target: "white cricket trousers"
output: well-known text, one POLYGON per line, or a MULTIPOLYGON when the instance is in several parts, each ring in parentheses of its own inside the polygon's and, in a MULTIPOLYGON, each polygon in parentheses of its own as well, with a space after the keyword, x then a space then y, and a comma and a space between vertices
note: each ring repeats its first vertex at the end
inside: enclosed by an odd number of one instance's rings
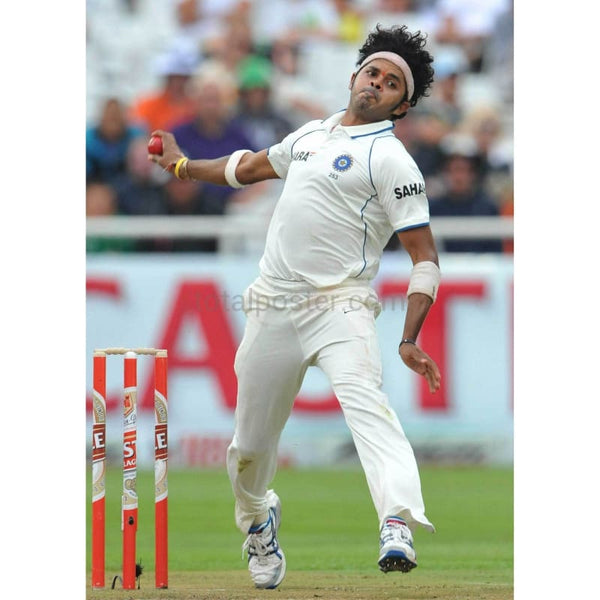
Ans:
POLYGON ((245 332, 235 360, 238 389, 234 436, 227 453, 227 467, 235 498, 235 522, 243 533, 247 533, 255 516, 267 512, 266 492, 276 473, 279 440, 308 367, 314 365, 322 369, 330 381, 352 435, 381 526, 385 516, 398 515, 413 529, 419 524, 433 532, 434 527, 425 516, 419 474, 414 454, 397 417, 382 389, 382 370, 375 325, 380 306, 374 291, 369 286, 344 286, 322 290, 297 286, 294 292, 273 287, 273 280, 261 276, 244 293, 244 307, 247 317, 245 332))

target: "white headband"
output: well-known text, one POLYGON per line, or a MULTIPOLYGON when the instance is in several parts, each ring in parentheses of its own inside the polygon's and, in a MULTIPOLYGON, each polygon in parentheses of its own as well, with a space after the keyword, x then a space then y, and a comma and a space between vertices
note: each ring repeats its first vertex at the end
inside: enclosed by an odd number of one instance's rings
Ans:
POLYGON ((405 78, 407 90, 407 99, 411 101, 414 91, 414 82, 411 70, 406 61, 399 55, 395 53, 387 51, 380 51, 372 54, 365 58, 365 60, 361 63, 360 68, 361 68, 373 60, 379 58, 387 60, 399 67, 405 78))

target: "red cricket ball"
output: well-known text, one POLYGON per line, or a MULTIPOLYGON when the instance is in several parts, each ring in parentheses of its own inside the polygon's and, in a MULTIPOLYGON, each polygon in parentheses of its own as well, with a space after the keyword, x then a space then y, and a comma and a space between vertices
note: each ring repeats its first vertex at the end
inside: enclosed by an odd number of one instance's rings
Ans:
POLYGON ((159 136, 152 136, 149 141, 148 146, 148 153, 155 155, 163 155, 163 147, 162 138, 159 136))

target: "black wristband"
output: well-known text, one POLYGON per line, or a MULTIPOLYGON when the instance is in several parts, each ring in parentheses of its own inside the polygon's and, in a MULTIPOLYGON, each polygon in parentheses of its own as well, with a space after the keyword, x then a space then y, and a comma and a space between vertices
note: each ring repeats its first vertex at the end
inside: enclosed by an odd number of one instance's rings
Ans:
POLYGON ((399 349, 403 344, 407 343, 411 344, 416 345, 416 341, 412 339, 408 338, 405 338, 404 340, 403 338, 399 345, 399 349))

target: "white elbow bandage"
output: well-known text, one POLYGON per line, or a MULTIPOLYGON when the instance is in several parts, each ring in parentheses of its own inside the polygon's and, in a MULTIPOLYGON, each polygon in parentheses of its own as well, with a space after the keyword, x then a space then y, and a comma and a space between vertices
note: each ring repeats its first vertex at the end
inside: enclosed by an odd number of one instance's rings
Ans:
POLYGON ((413 293, 421 293, 428 296, 435 302, 441 278, 441 273, 439 267, 434 263, 430 261, 423 261, 415 264, 411 272, 407 294, 408 297, 413 293))
POLYGON ((247 149, 241 149, 243 150, 238 150, 232 153, 225 167, 224 176, 229 186, 235 188, 241 188, 246 185, 239 182, 236 177, 235 172, 240 161, 243 155, 251 151, 247 149))

